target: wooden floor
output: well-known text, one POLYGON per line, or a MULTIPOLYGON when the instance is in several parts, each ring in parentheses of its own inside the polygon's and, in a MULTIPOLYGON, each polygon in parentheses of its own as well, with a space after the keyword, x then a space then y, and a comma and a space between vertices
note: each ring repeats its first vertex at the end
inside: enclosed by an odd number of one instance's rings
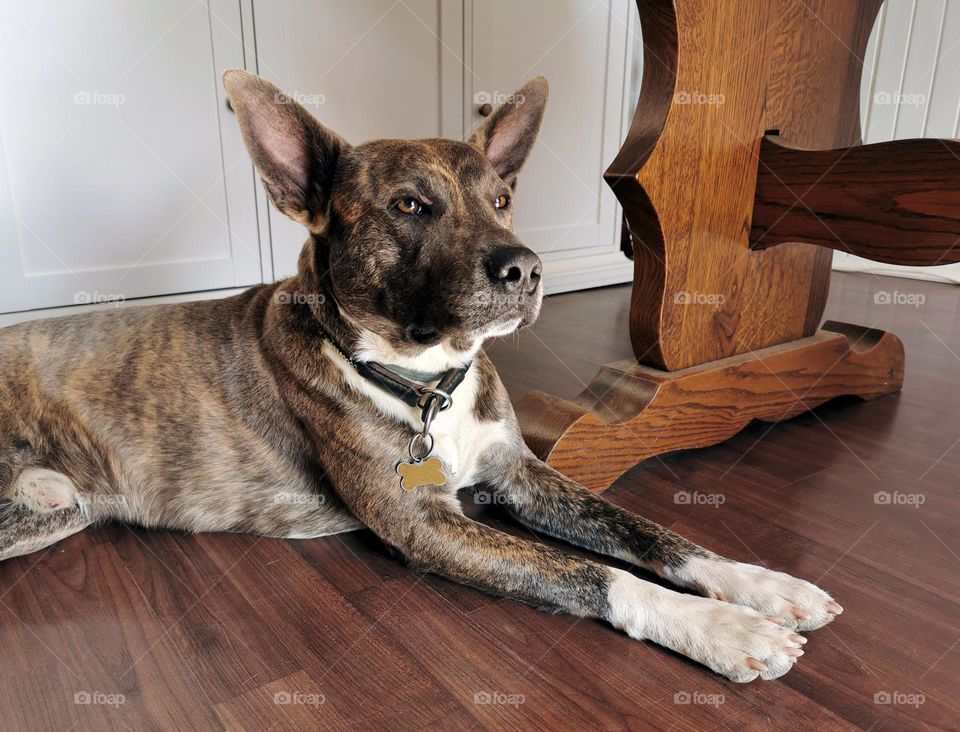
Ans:
MULTIPOLYGON (((599 622, 550 615, 405 569, 367 532, 314 541, 289 542, 236 535, 188 536, 110 526, 78 535, 43 553, 0 564, 0 729, 412 729, 960 729, 960 496, 960 291, 955 287, 868 276, 835 275, 828 317, 895 330, 907 344, 907 378, 903 394, 870 403, 833 404, 779 426, 756 424, 723 446, 651 460, 628 473, 607 494, 610 500, 644 514, 727 556, 764 564, 817 582, 834 594, 847 610, 834 624, 812 634, 797 668, 780 680, 736 686, 661 648, 631 640, 599 622), (874 291, 924 296, 922 306, 874 304, 874 291), (710 497, 709 503, 675 501, 678 490, 710 497)), ((620 287, 549 298, 536 329, 490 348, 513 395, 540 388, 568 398, 581 390, 600 364, 631 355, 625 336, 629 290, 620 287)), ((468 498, 468 513, 507 527, 495 509, 468 498)))

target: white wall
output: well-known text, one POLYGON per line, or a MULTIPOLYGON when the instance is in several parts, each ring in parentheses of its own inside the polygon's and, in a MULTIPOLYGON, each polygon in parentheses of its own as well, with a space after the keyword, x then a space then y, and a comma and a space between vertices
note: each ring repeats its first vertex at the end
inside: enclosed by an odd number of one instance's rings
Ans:
MULTIPOLYGON (((865 143, 873 143, 896 139, 927 137, 960 138, 960 0, 887 0, 881 11, 866 53, 861 93, 861 106, 865 143)), ((960 264, 923 268, 900 267, 872 262, 837 251, 834 258, 834 268, 960 282, 960 264)))

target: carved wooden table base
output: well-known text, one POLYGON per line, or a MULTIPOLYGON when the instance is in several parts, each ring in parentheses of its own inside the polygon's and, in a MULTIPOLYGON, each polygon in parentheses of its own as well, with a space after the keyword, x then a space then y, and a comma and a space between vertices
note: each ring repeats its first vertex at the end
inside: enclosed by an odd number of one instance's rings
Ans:
POLYGON ((836 396, 854 395, 869 399, 899 390, 903 378, 904 350, 895 335, 833 323, 819 328, 829 287, 832 248, 885 262, 922 265, 960 261, 960 142, 921 139, 861 146, 859 108, 862 58, 882 0, 638 0, 644 43, 644 76, 636 114, 623 147, 604 175, 622 205, 635 263, 629 335, 638 360, 606 366, 581 398, 568 403, 538 392, 525 396, 519 410, 524 435, 532 447, 552 465, 595 490, 602 490, 637 461, 672 450, 710 445, 732 436, 754 419, 773 421, 788 418, 836 396))
POLYGON ((774 422, 793 417, 833 398, 848 395, 870 399, 898 391, 902 385, 904 357, 901 341, 891 333, 828 321, 815 335, 798 341, 673 372, 644 367, 632 360, 606 365, 581 395, 571 403, 541 392, 529 393, 517 404, 527 443, 542 460, 594 491, 602 491, 638 462, 671 451, 713 445, 733 436, 753 420, 774 422))

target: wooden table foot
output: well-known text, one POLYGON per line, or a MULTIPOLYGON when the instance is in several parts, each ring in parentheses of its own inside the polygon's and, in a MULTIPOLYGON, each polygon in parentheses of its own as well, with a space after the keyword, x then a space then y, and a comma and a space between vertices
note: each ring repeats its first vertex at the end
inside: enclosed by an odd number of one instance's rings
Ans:
POLYGON ((570 402, 535 391, 522 398, 516 407, 525 439, 535 453, 553 467, 594 491, 603 491, 632 466, 648 458, 676 450, 709 446, 730 438, 754 420, 774 422, 795 416, 835 397, 850 396, 871 399, 899 391, 904 377, 904 353, 902 343, 893 333, 829 321, 816 334, 800 340, 672 372, 643 366, 630 359, 604 366, 584 392, 570 402))

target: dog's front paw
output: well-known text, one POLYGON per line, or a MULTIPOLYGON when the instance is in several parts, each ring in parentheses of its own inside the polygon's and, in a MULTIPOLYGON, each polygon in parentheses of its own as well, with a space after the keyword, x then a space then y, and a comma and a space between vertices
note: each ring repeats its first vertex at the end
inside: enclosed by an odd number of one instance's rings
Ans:
POLYGON ((641 580, 626 573, 616 573, 610 591, 611 623, 636 639, 647 639, 696 660, 718 673, 736 682, 749 682, 757 678, 770 679, 778 678, 791 669, 803 652, 800 647, 807 640, 787 627, 772 621, 763 614, 747 607, 726 603, 712 599, 677 593, 641 580))
POLYGON ((781 618, 786 625, 804 631, 817 629, 832 621, 844 609, 825 592, 810 582, 759 566, 715 558, 692 558, 679 569, 668 572, 670 578, 709 597, 755 609, 765 615, 781 618))

